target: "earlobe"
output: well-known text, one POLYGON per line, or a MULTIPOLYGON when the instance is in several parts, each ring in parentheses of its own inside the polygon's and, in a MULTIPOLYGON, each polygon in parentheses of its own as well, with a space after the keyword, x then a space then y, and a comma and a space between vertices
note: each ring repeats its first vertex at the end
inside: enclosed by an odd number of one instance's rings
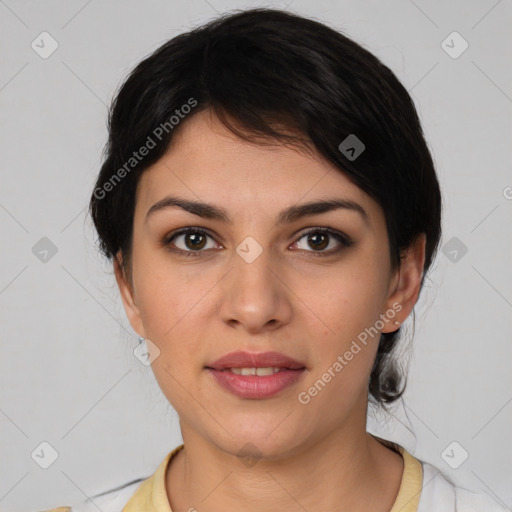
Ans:
POLYGON ((394 291, 388 298, 386 302, 387 310, 393 309, 397 313, 386 324, 381 332, 392 332, 398 329, 398 327, 408 316, 413 309, 418 299, 420 291, 424 268, 425 257, 426 237, 425 233, 420 233, 410 246, 402 252, 401 257, 400 267, 397 273, 398 277, 394 291), (396 305, 400 304, 400 310, 396 305))
POLYGON ((125 311, 129 321, 134 331, 144 338, 145 334, 140 313, 135 301, 133 285, 128 277, 127 277, 122 264, 123 259, 121 252, 118 252, 114 259, 114 272, 125 311))

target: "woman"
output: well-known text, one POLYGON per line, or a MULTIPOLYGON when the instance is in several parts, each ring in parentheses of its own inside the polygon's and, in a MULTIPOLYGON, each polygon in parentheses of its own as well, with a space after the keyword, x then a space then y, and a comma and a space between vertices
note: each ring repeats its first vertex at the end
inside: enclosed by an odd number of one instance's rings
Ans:
POLYGON ((412 100, 392 72, 368 51, 341 34, 320 23, 277 10, 255 9, 225 16, 171 40, 138 65, 121 88, 111 109, 106 157, 89 204, 103 253, 113 261, 115 275, 129 322, 144 343, 139 354, 152 368, 161 390, 178 413, 184 443, 167 455, 153 475, 101 495, 71 510, 142 511, 292 510, 400 512, 504 510, 490 498, 456 487, 434 467, 415 458, 402 447, 366 432, 368 402, 384 407, 401 397, 405 384, 393 356, 401 325, 412 311, 438 247, 441 231, 441 196, 436 174, 412 100))

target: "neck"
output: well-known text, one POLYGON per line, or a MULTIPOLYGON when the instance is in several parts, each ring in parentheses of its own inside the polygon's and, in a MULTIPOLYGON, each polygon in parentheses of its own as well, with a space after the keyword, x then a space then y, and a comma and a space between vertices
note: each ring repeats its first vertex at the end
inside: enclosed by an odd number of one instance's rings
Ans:
POLYGON ((310 446, 297 448, 285 457, 269 459, 264 457, 244 462, 234 455, 221 449, 185 428, 184 439, 185 448, 177 454, 166 475, 166 487, 173 512, 193 510, 204 512, 222 510, 238 510, 243 503, 243 510, 249 512, 293 510, 338 510, 387 512, 391 509, 398 493, 403 471, 402 457, 380 443, 363 429, 359 436, 349 431, 337 431, 310 446))

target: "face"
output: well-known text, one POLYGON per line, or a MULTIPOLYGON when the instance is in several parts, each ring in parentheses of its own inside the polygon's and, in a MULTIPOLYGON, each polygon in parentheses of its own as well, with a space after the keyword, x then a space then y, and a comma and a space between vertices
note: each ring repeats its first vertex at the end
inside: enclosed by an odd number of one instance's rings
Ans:
POLYGON ((159 386, 179 415, 184 439, 195 436, 233 455, 250 442, 263 457, 276 458, 299 451, 341 430, 354 435, 365 431, 368 381, 381 333, 397 330, 394 320, 404 320, 416 302, 423 265, 423 247, 405 258, 400 273, 392 271, 384 214, 380 206, 336 168, 317 155, 309 156, 289 147, 253 145, 234 136, 207 110, 190 117, 177 133, 168 152, 139 178, 133 230, 132 281, 127 280, 116 265, 116 275, 129 321, 138 334, 150 340, 150 354, 159 356, 151 364, 159 386), (302 204, 339 200, 338 208, 301 209, 302 204), (206 203, 213 208, 180 206, 165 200, 171 196, 184 201, 206 203), (241 375, 228 368, 261 368, 258 375, 241 375))

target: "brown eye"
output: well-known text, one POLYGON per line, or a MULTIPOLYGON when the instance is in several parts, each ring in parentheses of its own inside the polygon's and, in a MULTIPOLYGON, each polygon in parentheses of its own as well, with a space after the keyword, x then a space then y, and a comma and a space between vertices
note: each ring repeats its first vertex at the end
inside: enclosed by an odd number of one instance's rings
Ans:
POLYGON ((326 248, 329 243, 329 235, 322 233, 314 233, 308 235, 308 243, 312 248, 321 250, 326 248))
POLYGON ((193 250, 199 250, 203 248, 206 244, 206 236, 200 233, 191 233, 187 234, 184 234, 184 242, 187 247, 193 250))
POLYGON ((187 253, 187 255, 199 256, 201 253, 206 252, 205 249, 215 248, 215 242, 211 247, 206 247, 208 243, 208 239, 214 240, 206 231, 198 228, 188 228, 179 231, 168 236, 163 240, 163 245, 168 246, 170 250, 183 253, 187 253))
POLYGON ((330 229, 322 228, 316 228, 305 233, 304 232, 296 244, 299 244, 299 249, 303 249, 311 253, 320 253, 316 255, 328 255, 340 252, 345 248, 351 246, 353 243, 347 236, 339 232, 330 229), (307 246, 300 247, 301 241, 302 239, 306 239, 307 246), (331 246, 331 250, 325 250, 326 248, 331 246))

